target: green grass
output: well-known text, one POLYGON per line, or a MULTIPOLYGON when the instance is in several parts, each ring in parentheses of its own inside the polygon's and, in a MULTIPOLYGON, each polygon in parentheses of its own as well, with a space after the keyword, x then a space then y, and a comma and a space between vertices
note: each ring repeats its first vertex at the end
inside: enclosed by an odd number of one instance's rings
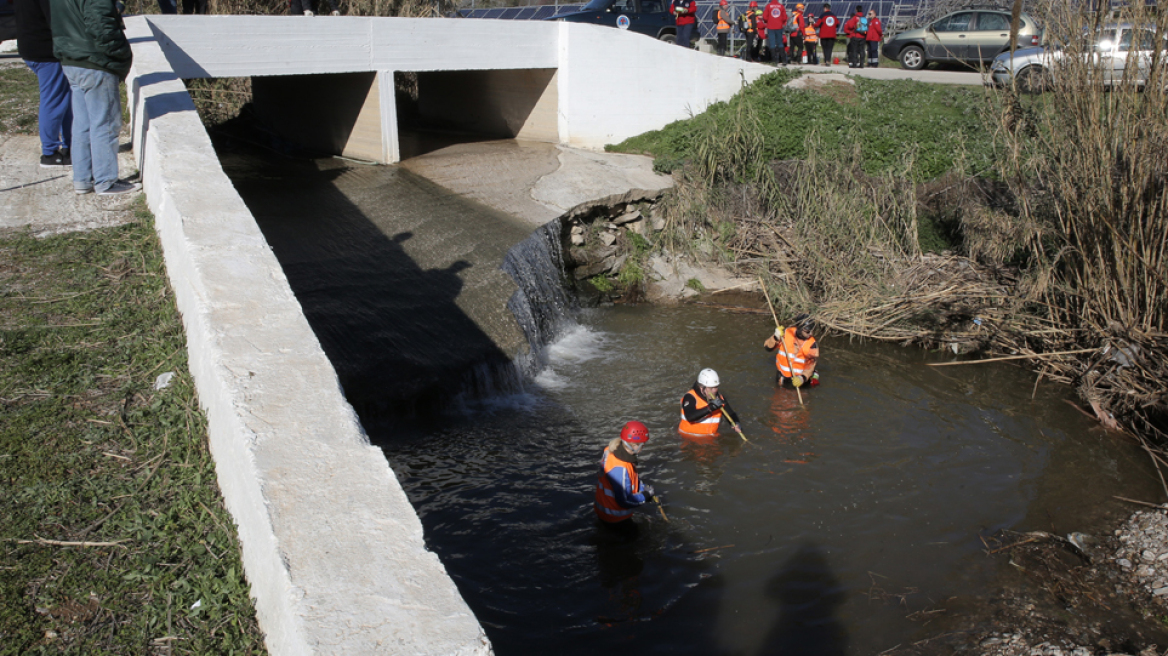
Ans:
POLYGON ((0 535, 0 654, 260 654, 265 652, 242 570, 235 530, 219 495, 204 422, 188 370, 184 336, 149 213, 139 207, 137 223, 117 228, 36 239, 24 233, 0 239, 0 535), (175 372, 169 387, 156 391, 152 384, 162 372, 175 372), (48 541, 91 543, 85 546, 51 545, 48 541))
POLYGON ((36 75, 22 63, 20 64, 0 67, 0 133, 17 134, 37 134, 37 128, 39 101, 39 91, 36 75))
MULTIPOLYGON (((990 165, 991 143, 980 119, 984 93, 980 88, 928 84, 912 81, 885 81, 857 78, 853 101, 835 99, 819 92, 785 88, 784 84, 796 75, 791 71, 777 71, 762 78, 741 92, 761 122, 762 156, 767 161, 806 158, 806 136, 816 130, 827 153, 839 152, 840 147, 860 142, 865 170, 873 175, 895 168, 908 153, 914 157, 913 176, 921 180, 931 179, 953 168, 958 157, 965 153, 970 169, 981 170, 990 165)), ((672 171, 694 156, 693 148, 705 126, 712 122, 723 123, 732 108, 729 103, 717 103, 699 116, 669 124, 661 130, 648 132, 607 148, 612 151, 653 154, 658 170, 672 171)))

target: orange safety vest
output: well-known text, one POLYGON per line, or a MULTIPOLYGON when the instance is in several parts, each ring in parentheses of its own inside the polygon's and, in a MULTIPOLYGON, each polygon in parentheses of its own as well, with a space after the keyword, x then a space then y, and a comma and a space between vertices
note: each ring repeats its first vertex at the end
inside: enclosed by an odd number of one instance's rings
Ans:
MULTIPOLYGON (((682 433, 693 435, 712 435, 717 432, 724 412, 720 409, 704 417, 696 423, 692 423, 686 420, 684 410, 681 411, 681 419, 679 429, 682 433)), ((707 407, 709 404, 706 399, 701 398, 691 389, 682 398, 683 403, 686 396, 691 396, 695 398, 696 402, 695 408, 700 409, 707 407)))
POLYGON ((818 36, 815 29, 813 25, 809 25, 804 28, 804 41, 807 43, 814 43, 818 42, 818 36))
POLYGON ((601 462, 601 471, 598 477, 595 493, 594 511, 602 521, 614 523, 629 519, 633 513, 632 509, 624 508, 617 503, 610 481, 607 475, 612 469, 620 467, 626 469, 630 480, 632 490, 638 493, 641 489, 638 476, 632 464, 617 458, 613 453, 614 447, 611 443, 603 452, 601 462))
POLYGON ((719 32, 728 32, 731 27, 731 23, 727 19, 722 9, 718 9, 716 14, 717 20, 716 30, 719 32))
POLYGON ((792 378, 792 367, 795 371, 795 375, 802 375, 807 365, 807 361, 816 345, 815 339, 812 337, 806 340, 796 348, 796 327, 790 327, 784 333, 783 344, 778 346, 776 350, 776 367, 785 378, 792 378), (786 362, 789 354, 790 362, 786 362))

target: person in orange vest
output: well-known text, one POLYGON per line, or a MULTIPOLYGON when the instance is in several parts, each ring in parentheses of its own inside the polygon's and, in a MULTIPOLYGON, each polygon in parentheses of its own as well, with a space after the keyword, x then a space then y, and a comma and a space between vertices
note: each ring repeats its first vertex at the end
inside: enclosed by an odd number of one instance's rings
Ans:
POLYGON ((728 39, 734 21, 729 8, 728 0, 720 0, 719 6, 716 13, 717 54, 724 57, 727 53, 728 39))
POLYGON ((769 51, 767 51, 767 35, 766 20, 761 9, 755 9, 752 17, 755 27, 755 47, 752 55, 755 61, 762 62, 769 57, 769 51))
POLYGON ((637 471, 638 456, 650 436, 647 427, 639 421, 629 421, 621 430, 620 437, 612 439, 602 453, 598 478, 595 490, 594 511, 603 524, 617 528, 631 529, 633 525, 631 521, 633 509, 653 499, 654 490, 651 486, 642 483, 637 471))
POLYGON ((776 352, 776 383, 781 386, 788 384, 799 388, 808 382, 812 387, 819 385, 818 375, 814 372, 819 356, 818 344, 812 335, 815 325, 815 321, 805 314, 801 314, 793 319, 793 324, 790 328, 777 327, 773 335, 767 338, 763 345, 766 350, 776 352))
POLYGON ((741 58, 745 61, 755 61, 755 43, 757 34, 755 16, 755 11, 757 7, 757 1, 751 0, 748 11, 738 16, 737 22, 739 30, 743 36, 744 40, 744 45, 741 52, 741 58))
POLYGON ((818 37, 815 26, 815 16, 809 12, 804 16, 805 26, 803 33, 804 47, 807 54, 807 63, 813 65, 818 63, 817 46, 818 48, 818 37))
POLYGON ((696 23, 697 0, 674 0, 671 6, 671 13, 675 15, 676 25, 676 44, 686 48, 691 48, 691 39, 696 23))
POLYGON ((717 432, 724 414, 733 421, 734 428, 741 436, 742 432, 738 422, 738 416, 730 407, 727 401, 719 392, 720 380, 715 370, 707 368, 701 371, 694 386, 681 398, 681 419, 678 431, 684 434, 698 436, 712 435, 717 432))
POLYGON ((789 29, 790 33, 789 40, 789 50, 790 60, 794 63, 798 64, 802 62, 803 36, 805 27, 804 18, 804 5, 800 3, 795 5, 795 10, 791 13, 789 29))

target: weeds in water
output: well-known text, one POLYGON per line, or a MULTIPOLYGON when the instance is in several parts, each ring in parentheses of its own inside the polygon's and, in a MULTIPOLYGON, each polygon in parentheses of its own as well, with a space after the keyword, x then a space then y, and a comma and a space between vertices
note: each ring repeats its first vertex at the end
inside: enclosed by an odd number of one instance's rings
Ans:
POLYGON ((26 234, 0 239, 0 399, 4 416, 0 433, 0 573, 0 653, 260 654, 265 652, 242 569, 234 527, 218 493, 202 415, 188 370, 184 335, 149 214, 140 209, 138 223, 117 228, 37 239, 26 234), (175 372, 167 387, 154 389, 158 374, 175 372))

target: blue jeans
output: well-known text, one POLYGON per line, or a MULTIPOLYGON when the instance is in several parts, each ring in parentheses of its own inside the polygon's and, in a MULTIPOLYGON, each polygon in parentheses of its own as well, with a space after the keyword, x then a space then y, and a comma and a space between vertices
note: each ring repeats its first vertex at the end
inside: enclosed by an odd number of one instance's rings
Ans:
POLYGON ((70 86, 58 62, 35 62, 25 60, 26 65, 37 75, 39 87, 39 111, 38 115, 39 133, 42 146, 42 155, 52 155, 62 148, 69 149, 72 141, 72 125, 73 119, 70 86))
POLYGON ((782 33, 778 30, 768 30, 766 37, 767 41, 767 46, 770 53, 772 62, 786 62, 786 57, 782 39, 782 33))
POLYGON ((676 44, 689 49, 694 27, 694 23, 687 23, 689 24, 677 25, 676 44))
POLYGON ((78 190, 93 189, 101 192, 107 189, 118 179, 118 139, 121 126, 121 112, 119 90, 120 79, 114 74, 99 70, 64 65, 63 70, 70 83, 72 90, 73 124, 73 146, 71 150, 74 188, 78 190))

